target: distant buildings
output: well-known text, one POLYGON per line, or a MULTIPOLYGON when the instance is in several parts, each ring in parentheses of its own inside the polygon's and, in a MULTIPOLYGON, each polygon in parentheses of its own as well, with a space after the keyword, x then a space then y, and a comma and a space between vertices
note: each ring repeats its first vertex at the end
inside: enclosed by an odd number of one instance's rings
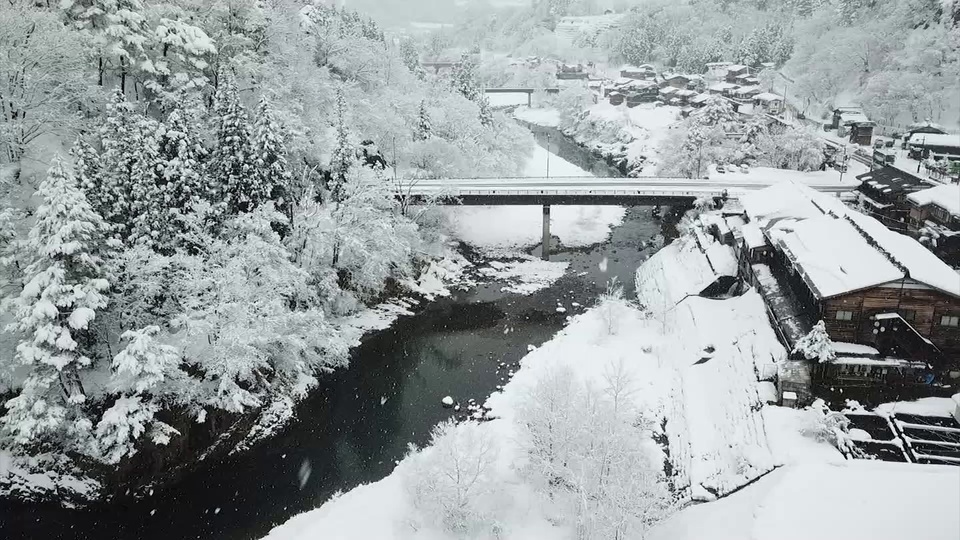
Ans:
POLYGON ((843 137, 848 136, 851 143, 867 146, 871 145, 875 123, 868 118, 860 107, 850 106, 848 107, 839 107, 833 110, 832 124, 829 127, 837 130, 837 135, 843 137))

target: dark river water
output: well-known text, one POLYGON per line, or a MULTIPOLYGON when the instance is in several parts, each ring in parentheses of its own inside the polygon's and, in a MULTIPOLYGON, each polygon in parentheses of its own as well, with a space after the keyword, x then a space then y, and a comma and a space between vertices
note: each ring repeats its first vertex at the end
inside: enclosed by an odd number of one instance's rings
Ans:
MULTIPOLYGON (((650 207, 634 207, 606 243, 594 247, 556 252, 550 260, 570 262, 567 274, 550 287, 527 297, 500 292, 501 283, 484 284, 431 303, 414 316, 400 318, 391 328, 370 335, 353 352, 350 367, 328 377, 297 409, 297 418, 280 433, 242 454, 202 465, 183 480, 140 501, 119 502, 81 510, 70 510, 48 505, 0 503, 0 539, 162 539, 245 540, 259 537, 294 515, 319 506, 335 492, 384 478, 405 454, 408 443, 426 444, 431 427, 455 413, 440 404, 446 394, 465 404, 470 397, 482 402, 503 383, 531 345, 541 345, 565 325, 567 317, 591 306, 610 278, 617 276, 632 297, 634 269, 657 248, 640 249, 658 234, 672 239, 674 216, 665 212, 663 221, 652 218, 650 207), (568 308, 566 313, 556 312, 558 302, 568 308)), ((551 137, 552 151, 596 174, 619 175, 555 133, 551 137)))

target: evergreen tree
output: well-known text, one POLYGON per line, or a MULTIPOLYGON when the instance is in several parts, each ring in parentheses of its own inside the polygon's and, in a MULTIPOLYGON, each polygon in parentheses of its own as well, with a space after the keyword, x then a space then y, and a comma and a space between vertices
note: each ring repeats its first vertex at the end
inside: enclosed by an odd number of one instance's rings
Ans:
POLYGON ((344 95, 341 88, 337 94, 337 104, 336 147, 331 158, 331 197, 336 202, 342 202, 346 196, 346 184, 350 170, 356 159, 356 153, 350 141, 349 133, 346 123, 346 104, 344 95))
POLYGON ((252 210, 260 198, 260 192, 253 169, 253 153, 250 121, 246 111, 240 101, 238 90, 234 78, 226 73, 221 73, 219 86, 216 93, 214 106, 218 119, 216 138, 216 148, 214 152, 212 173, 218 188, 222 189, 229 213, 233 214, 252 210))
POLYGON ((157 141, 157 122, 136 112, 132 103, 127 102, 120 91, 116 91, 111 102, 107 106, 107 116, 100 132, 102 151, 100 158, 100 174, 85 178, 84 190, 95 210, 113 226, 122 239, 133 235, 150 236, 149 225, 157 219, 154 215, 160 198, 157 177, 159 162, 159 153, 157 141))
POLYGON ((136 454, 136 441, 146 433, 155 444, 166 444, 176 432, 172 427, 156 419, 156 415, 164 406, 163 400, 168 397, 184 402, 186 396, 177 396, 174 392, 186 388, 187 375, 179 368, 180 356, 175 347, 159 343, 154 336, 161 332, 158 326, 149 326, 140 330, 124 332, 122 339, 128 343, 113 360, 114 379, 121 394, 112 406, 104 412, 95 429, 95 437, 88 452, 105 463, 116 463, 124 457, 136 454))
POLYGON ((462 56, 460 63, 456 65, 453 71, 451 83, 454 89, 469 100, 474 101, 478 99, 481 95, 476 75, 476 63, 470 56, 466 54, 462 56))
POLYGON ((429 139, 432 134, 432 125, 430 117, 426 107, 425 100, 421 100, 418 113, 418 121, 414 131, 414 141, 423 141, 429 139))
POLYGON ((269 100, 264 96, 258 104, 256 121, 254 127, 254 139, 253 143, 258 185, 258 205, 267 200, 274 200, 278 211, 291 218, 292 203, 289 199, 289 187, 292 177, 286 157, 286 151, 283 127, 276 118, 269 100))
POLYGON ((828 362, 836 358, 836 353, 832 342, 825 328, 824 321, 821 320, 813 327, 809 333, 796 342, 794 353, 800 353, 808 360, 817 360, 821 363, 828 362))
POLYGON ((99 190, 101 181, 100 177, 102 166, 100 156, 92 146, 82 137, 78 137, 70 151, 70 154, 73 159, 75 175, 78 185, 87 195, 88 200, 93 205, 95 198, 104 194, 99 190))
POLYGON ((485 96, 483 96, 478 99, 479 111, 479 120, 482 125, 488 127, 492 125, 494 120, 492 111, 489 104, 489 99, 485 96))
POLYGON ((209 153, 203 144, 202 135, 197 128, 200 124, 198 106, 182 95, 163 124, 158 137, 160 165, 158 182, 161 187, 160 192, 161 202, 166 218, 162 224, 156 247, 163 252, 171 252, 185 228, 183 217, 198 203, 205 200, 212 203, 221 199, 215 185, 210 183, 210 177, 204 169, 209 153))
POLYGON ((6 403, 8 413, 0 419, 0 430, 11 437, 16 445, 30 445, 51 443, 77 449, 85 443, 92 427, 82 407, 86 397, 79 373, 92 364, 90 325, 97 311, 107 305, 105 293, 108 288, 102 256, 108 226, 94 210, 57 156, 47 176, 36 191, 42 200, 25 246, 35 256, 25 270, 26 284, 14 303, 15 321, 10 328, 26 335, 17 347, 17 359, 29 372, 19 395, 6 403))

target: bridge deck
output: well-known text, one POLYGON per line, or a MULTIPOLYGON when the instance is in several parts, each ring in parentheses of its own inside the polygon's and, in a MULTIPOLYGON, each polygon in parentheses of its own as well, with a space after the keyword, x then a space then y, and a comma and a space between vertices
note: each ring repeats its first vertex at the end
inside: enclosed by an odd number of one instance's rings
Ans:
MULTIPOLYGON (((617 205, 674 204, 702 197, 722 197, 737 198, 746 193, 767 187, 773 183, 759 178, 755 181, 718 183, 714 181, 680 178, 643 177, 637 178, 603 178, 589 177, 514 178, 474 178, 422 180, 404 190, 407 195, 414 199, 426 199, 441 196, 448 198, 445 204, 488 205, 570 204, 617 205)), ((854 190, 856 185, 846 184, 825 184, 811 187, 820 191, 838 193, 854 190)))

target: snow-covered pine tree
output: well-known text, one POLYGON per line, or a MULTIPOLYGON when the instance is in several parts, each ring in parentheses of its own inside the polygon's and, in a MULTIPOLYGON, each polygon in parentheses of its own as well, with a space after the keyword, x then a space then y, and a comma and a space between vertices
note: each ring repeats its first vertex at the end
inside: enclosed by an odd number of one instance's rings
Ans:
POLYGON ((454 89, 469 100, 474 101, 478 99, 481 95, 476 75, 476 63, 470 56, 465 54, 454 68, 452 75, 451 83, 454 89))
POLYGON ((122 457, 135 455, 137 440, 146 433, 155 444, 166 444, 176 432, 172 427, 156 419, 156 414, 163 409, 165 399, 172 398, 177 401, 185 401, 187 396, 182 395, 187 375, 179 368, 180 356, 175 347, 159 343, 155 337, 161 330, 156 326, 149 326, 139 330, 125 332, 122 337, 127 345, 112 359, 113 383, 121 394, 111 407, 104 412, 96 426, 89 454, 106 463, 117 463, 122 457))
POLYGON ((92 426, 82 406, 86 398, 79 373, 91 366, 90 324, 97 311, 107 305, 105 293, 108 288, 102 255, 107 248, 108 225, 94 210, 76 184, 75 178, 65 170, 58 155, 37 192, 42 202, 36 213, 36 221, 29 233, 25 247, 34 257, 25 270, 26 285, 14 302, 13 311, 16 318, 9 328, 25 335, 17 347, 17 359, 27 370, 27 377, 19 394, 6 403, 8 413, 0 419, 0 432, 10 437, 14 444, 28 446, 54 444, 60 448, 77 449, 86 444, 92 426))
POLYGON ((418 120, 414 132, 414 141, 423 141, 429 139, 432 134, 432 123, 427 109, 425 100, 421 100, 418 112, 418 120))
POLYGON ((220 200, 220 193, 205 170, 209 152, 203 144, 202 135, 198 128, 200 124, 199 105, 181 94, 166 120, 160 127, 161 131, 158 137, 160 164, 158 183, 161 187, 160 195, 167 218, 157 242, 159 251, 169 252, 177 242, 177 238, 184 230, 183 216, 192 210, 194 205, 205 200, 212 203, 220 200))
POLYGON ((821 320, 812 328, 810 332, 799 340, 796 345, 794 351, 796 353, 802 353, 805 358, 809 360, 817 360, 821 363, 828 362, 836 358, 836 353, 832 342, 825 328, 824 320, 821 320))
POLYGON ((694 123, 703 126, 720 126, 727 132, 734 127, 737 121, 735 112, 729 101, 721 96, 717 95, 712 95, 705 103, 703 107, 698 110, 693 112, 690 116, 694 123))
POLYGON ((292 203, 289 199, 289 188, 292 177, 286 157, 284 129, 277 119, 269 100, 264 95, 259 102, 255 121, 253 142, 258 188, 258 205, 267 200, 273 200, 278 211, 291 219, 292 203))
POLYGON ((214 106, 218 121, 216 133, 216 147, 214 151, 211 172, 222 191, 227 204, 227 211, 232 214, 250 211, 256 206, 260 192, 253 166, 252 130, 247 112, 241 103, 235 78, 224 70, 219 77, 219 85, 216 93, 214 106))
POLYGON ((159 158, 157 139, 157 122, 135 111, 135 105, 127 101, 118 89, 107 106, 107 116, 100 130, 102 149, 100 157, 100 174, 86 179, 83 188, 95 211, 114 226, 117 233, 124 239, 132 235, 145 238, 151 235, 150 225, 163 217, 158 216, 159 187, 157 181, 159 158))
POLYGON ((334 202, 342 202, 346 197, 346 186, 351 168, 356 160, 356 152, 351 142, 347 122, 346 102, 342 89, 338 89, 337 95, 336 146, 330 161, 331 175, 331 183, 330 187, 331 197, 334 202))
POLYGON ((78 185, 87 195, 88 201, 97 208, 102 204, 99 198, 105 194, 100 190, 101 182, 100 176, 102 167, 100 157, 96 150, 82 137, 78 137, 70 150, 70 154, 74 162, 74 172, 78 185))
POLYGON ((482 126, 488 127, 492 125, 494 120, 492 110, 490 107, 489 100, 485 95, 478 98, 479 112, 479 120, 482 126))

